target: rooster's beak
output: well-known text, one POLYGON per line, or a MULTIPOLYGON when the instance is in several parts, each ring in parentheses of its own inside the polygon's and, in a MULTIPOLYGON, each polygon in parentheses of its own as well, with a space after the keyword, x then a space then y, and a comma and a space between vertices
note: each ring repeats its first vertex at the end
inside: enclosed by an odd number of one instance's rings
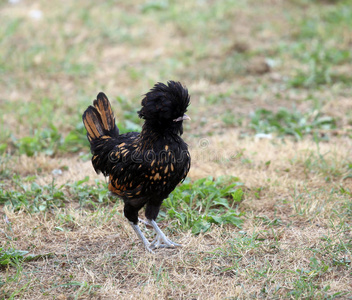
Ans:
POLYGON ((191 118, 186 114, 182 115, 184 116, 178 117, 179 118, 172 120, 175 122, 177 122, 185 120, 191 120, 191 118))

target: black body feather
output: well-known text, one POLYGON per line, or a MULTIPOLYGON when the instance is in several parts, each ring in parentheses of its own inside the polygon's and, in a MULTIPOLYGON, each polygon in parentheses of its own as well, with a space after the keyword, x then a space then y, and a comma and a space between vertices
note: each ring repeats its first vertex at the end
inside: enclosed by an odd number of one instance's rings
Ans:
POLYGON ((136 225, 138 221, 138 211, 146 205, 145 216, 150 220, 156 220, 162 202, 188 174, 191 160, 187 145, 181 138, 183 131, 182 121, 174 121, 184 115, 190 102, 188 91, 179 82, 169 81, 167 85, 158 83, 147 93, 142 101, 142 108, 138 113, 145 121, 141 133, 133 132, 120 135, 115 120, 109 101, 103 93, 99 93, 96 101, 83 113, 83 121, 87 131, 87 136, 91 146, 92 158, 92 163, 96 172, 102 172, 105 176, 109 176, 109 190, 122 198, 125 204, 124 211, 125 217, 136 225))

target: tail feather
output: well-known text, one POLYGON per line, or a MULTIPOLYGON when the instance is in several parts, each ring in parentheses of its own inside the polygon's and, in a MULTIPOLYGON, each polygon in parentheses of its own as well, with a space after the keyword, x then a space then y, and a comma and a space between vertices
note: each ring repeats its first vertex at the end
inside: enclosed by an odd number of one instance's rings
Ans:
POLYGON ((108 154, 114 147, 119 134, 119 131, 115 123, 115 118, 108 99, 104 93, 99 93, 96 100, 93 101, 93 106, 89 106, 82 116, 83 122, 87 132, 87 136, 91 147, 91 151, 93 155, 92 162, 96 172, 103 172, 104 175, 108 175, 111 167, 108 158, 108 154))
POLYGON ((97 99, 98 100, 94 100, 93 104, 99 113, 101 117, 101 121, 103 125, 103 129, 110 132, 115 127, 115 120, 114 116, 110 103, 105 94, 101 92, 101 93, 98 94, 97 99))
POLYGON ((118 137, 119 133, 118 129, 115 123, 115 118, 109 101, 105 94, 101 92, 97 95, 97 99, 93 103, 94 106, 89 106, 82 116, 85 127, 87 131, 87 136, 90 141, 99 138, 102 136, 118 137))
POLYGON ((87 136, 89 140, 90 141, 91 141, 100 137, 104 135, 104 131, 101 125, 102 125, 100 120, 101 118, 98 111, 93 107, 91 105, 85 112, 83 115, 83 120, 85 127, 87 131, 87 136))

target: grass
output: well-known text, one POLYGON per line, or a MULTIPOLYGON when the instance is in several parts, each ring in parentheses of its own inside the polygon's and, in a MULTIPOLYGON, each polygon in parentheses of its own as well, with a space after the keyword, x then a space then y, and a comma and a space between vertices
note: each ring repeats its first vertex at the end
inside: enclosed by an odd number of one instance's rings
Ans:
MULTIPOLYGON (((266 1, 127 1, 99 3, 81 0, 68 3, 37 1, 34 6, 22 0, 15 4, 4 1, 0 3, 0 86, 4 92, 0 100, 0 206, 1 210, 0 241, 0 299, 88 299, 92 298, 235 299, 334 299, 351 297, 352 150, 351 59, 350 33, 352 10, 350 0, 328 1, 295 0, 278 2, 266 1), (157 81, 164 82, 171 79, 181 81, 190 89, 192 103, 188 111, 192 121, 184 125, 184 138, 191 149, 192 165, 188 179, 164 201, 158 220, 161 227, 171 239, 184 245, 181 249, 158 249, 156 255, 146 254, 123 215, 123 203, 107 194, 107 181, 95 174, 90 162, 90 151, 80 116, 99 92, 104 91, 111 100, 120 132, 139 131, 143 125, 137 115, 142 95, 157 81), (31 10, 42 11, 41 19, 32 18, 31 10)), ((153 235, 149 227, 140 226, 150 240, 153 235)))
POLYGON ((250 127, 254 129, 258 133, 276 133, 280 136, 286 136, 291 135, 296 139, 300 139, 307 134, 315 134, 314 137, 319 138, 319 131, 328 131, 336 128, 336 122, 333 117, 326 116, 322 116, 319 112, 315 111, 307 114, 303 114, 296 110, 290 111, 282 107, 278 112, 275 113, 269 110, 263 109, 257 109, 253 114, 250 121, 250 127))
POLYGON ((192 234, 197 234, 208 231, 212 224, 222 225, 229 224, 241 228, 243 221, 240 217, 244 214, 234 208, 242 201, 243 194, 243 190, 238 187, 244 185, 236 178, 232 177, 228 178, 220 177, 214 181, 211 177, 197 180, 193 183, 185 183, 177 189, 163 204, 167 209, 166 213, 161 212, 160 216, 167 215, 166 219, 177 220, 178 227, 184 230, 191 230, 192 234), (183 199, 182 203, 178 199, 183 199))

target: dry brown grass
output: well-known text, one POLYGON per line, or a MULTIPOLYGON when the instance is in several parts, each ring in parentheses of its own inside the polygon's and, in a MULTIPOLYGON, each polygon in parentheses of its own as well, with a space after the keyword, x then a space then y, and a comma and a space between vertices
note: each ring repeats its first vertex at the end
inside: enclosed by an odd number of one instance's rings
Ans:
MULTIPOLYGON (((298 278, 297 273, 288 270, 309 269, 310 259, 313 255, 312 249, 317 249, 317 257, 324 261, 331 259, 348 261, 352 259, 330 249, 342 241, 346 243, 352 238, 351 230, 340 234, 339 217, 332 218, 331 212, 345 203, 343 197, 327 198, 326 191, 340 183, 336 182, 326 184, 319 170, 305 175, 303 164, 314 148, 314 143, 307 141, 274 145, 271 141, 250 139, 238 140, 237 135, 230 134, 223 138, 216 137, 209 138, 209 148, 215 151, 239 143, 242 155, 252 161, 249 167, 238 159, 228 164, 195 159, 190 176, 195 179, 207 176, 234 175, 244 179, 249 190, 239 209, 248 212, 242 231, 226 226, 221 228, 214 226, 210 232, 196 236, 179 231, 173 233, 173 239, 183 244, 184 248, 173 250, 158 250, 156 255, 147 254, 139 243, 130 227, 122 215, 122 203, 92 211, 78 208, 73 202, 72 208, 62 209, 53 213, 29 215, 24 212, 4 211, 11 223, 11 231, 2 227, 14 240, 11 244, 17 249, 29 249, 34 253, 54 253, 53 257, 38 261, 22 264, 23 272, 18 280, 6 286, 7 291, 16 290, 22 281, 30 283, 20 297, 45 299, 54 295, 60 299, 69 299, 72 294, 83 298, 116 299, 117 296, 130 299, 141 298, 184 298, 211 299, 262 297, 273 294, 277 297, 284 297, 292 288, 292 282, 298 278), (258 186, 263 188, 260 199, 256 199, 250 191, 258 186), (62 223, 59 215, 70 216, 73 221, 62 223), (280 220, 280 226, 271 226, 265 220, 280 220), (87 286, 69 286, 67 282, 78 282, 87 286), (328 237, 332 240, 328 246, 322 237, 328 237), (296 199, 295 193, 303 193, 302 199, 296 199), (268 166, 264 164, 269 160, 273 162, 268 166), (314 196, 314 191, 324 190, 314 196), (59 231, 56 227, 62 227, 65 231, 59 231), (331 222, 337 227, 332 229, 331 222)), ((336 267, 319 276, 315 284, 322 286, 330 285, 330 293, 350 290, 349 270, 336 267)), ((58 178, 58 182, 71 181, 89 174, 93 180, 96 176, 90 170, 90 163, 77 163, 75 158, 62 161, 78 172, 67 172, 58 178)), ((332 153, 326 160, 342 162, 350 156, 351 140, 345 139, 345 148, 325 143, 320 151, 332 153)), ((48 166, 48 160, 44 157, 34 159, 38 166, 48 166)), ((6 276, 14 275, 15 269, 8 268, 2 272, 6 276)), ((39 183, 43 184, 51 181, 49 176, 39 177, 39 183)), ((56 160, 52 160, 52 168, 56 168, 56 160)), ((30 163, 23 159, 23 165, 30 163)))
MULTIPOLYGON (((333 238, 335 233, 316 224, 293 224, 290 228, 270 231, 261 224, 255 224, 253 219, 246 222, 245 230, 250 239, 254 232, 259 233, 258 238, 265 239, 263 243, 253 240, 254 245, 243 245, 232 240, 241 235, 230 228, 214 228, 210 233, 196 237, 184 232, 179 241, 185 245, 181 250, 160 250, 157 255, 149 255, 138 245, 133 246, 135 239, 130 228, 121 216, 101 221, 97 224, 97 218, 105 217, 69 210, 68 213, 76 217, 77 221, 70 232, 55 232, 55 219, 41 216, 30 219, 23 213, 7 213, 13 225, 13 236, 19 236, 21 240, 15 244, 22 249, 28 249, 36 245, 35 252, 55 252, 55 257, 32 263, 25 263, 22 267, 27 271, 21 276, 23 281, 31 282, 22 297, 26 299, 35 298, 44 299, 51 295, 65 299, 71 294, 77 293, 77 289, 65 285, 71 278, 79 282, 86 282, 90 285, 101 285, 94 298, 113 299, 118 296, 135 299, 136 297, 144 299, 148 297, 174 298, 195 297, 201 299, 222 299, 229 296, 244 299, 252 295, 263 296, 258 290, 258 286, 265 288, 270 295, 276 287, 280 286, 277 296, 284 295, 292 288, 290 282, 298 276, 283 270, 309 269, 310 248, 322 246, 321 237, 328 235, 333 238), (258 276, 258 270, 265 272, 265 276, 258 276)), ((351 289, 348 270, 330 271, 318 280, 321 285, 329 284, 332 292, 351 289)), ((7 286, 7 290, 16 289, 18 282, 7 286)), ((13 274, 13 269, 5 271, 6 275, 13 274)))

